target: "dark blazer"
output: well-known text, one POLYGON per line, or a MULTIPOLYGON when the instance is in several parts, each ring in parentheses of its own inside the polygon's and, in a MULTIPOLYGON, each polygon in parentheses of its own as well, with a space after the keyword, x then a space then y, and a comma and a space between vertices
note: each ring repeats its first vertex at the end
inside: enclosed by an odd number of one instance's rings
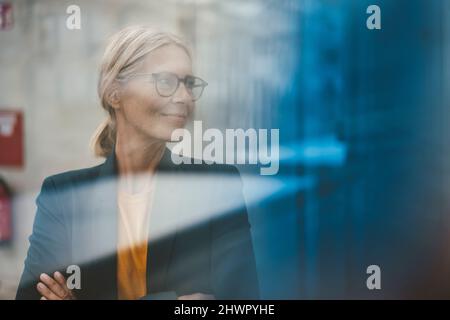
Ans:
MULTIPOLYGON (((147 262, 147 293, 152 294, 169 291, 175 292, 178 296, 199 292, 213 294, 219 299, 259 299, 259 289, 247 211, 243 201, 240 175, 234 166, 214 164, 173 164, 170 151, 167 147, 158 168, 155 192, 150 219, 149 234, 156 236, 149 239, 147 262)), ((117 167, 114 151, 103 164, 90 168, 67 172, 46 178, 36 202, 37 210, 24 269, 15 299, 40 299, 36 284, 41 273, 52 273, 57 270, 65 273, 68 265, 78 265, 81 271, 81 289, 73 290, 79 299, 117 299, 117 167)))

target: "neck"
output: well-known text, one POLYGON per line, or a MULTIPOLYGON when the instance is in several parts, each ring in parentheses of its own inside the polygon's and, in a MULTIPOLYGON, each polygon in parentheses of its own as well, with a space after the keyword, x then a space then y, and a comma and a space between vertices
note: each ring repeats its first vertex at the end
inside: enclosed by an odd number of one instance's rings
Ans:
POLYGON ((153 172, 159 163, 165 150, 165 141, 135 135, 132 136, 120 134, 118 131, 115 150, 118 166, 119 174, 124 175, 131 175, 140 173, 153 172))
POLYGON ((135 141, 127 139, 127 140, 120 139, 118 134, 116 144, 116 155, 119 172, 122 175, 143 173, 146 172, 153 172, 161 159, 165 148, 165 141, 150 141, 148 140, 144 142, 135 141))
POLYGON ((117 160, 119 175, 122 177, 119 184, 120 190, 122 190, 132 194, 140 192, 148 187, 152 176, 163 155, 165 148, 165 142, 160 140, 152 140, 147 137, 143 138, 139 138, 134 135, 132 140, 127 136, 120 135, 118 131, 115 151, 117 160))

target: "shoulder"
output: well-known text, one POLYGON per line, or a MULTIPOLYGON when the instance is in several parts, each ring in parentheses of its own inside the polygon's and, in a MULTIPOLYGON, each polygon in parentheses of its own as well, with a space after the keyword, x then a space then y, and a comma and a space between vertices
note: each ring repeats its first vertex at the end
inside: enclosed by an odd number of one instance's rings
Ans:
POLYGON ((103 164, 95 166, 63 172, 46 177, 43 182, 42 187, 43 190, 53 190, 55 191, 79 185, 86 183, 89 183, 98 178, 100 170, 103 164))

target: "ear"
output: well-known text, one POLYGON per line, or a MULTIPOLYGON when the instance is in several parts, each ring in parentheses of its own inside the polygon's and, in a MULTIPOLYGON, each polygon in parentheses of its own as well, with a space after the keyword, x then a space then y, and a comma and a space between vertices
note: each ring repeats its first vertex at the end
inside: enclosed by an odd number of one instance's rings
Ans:
POLYGON ((111 107, 112 107, 115 109, 119 109, 120 107, 120 96, 121 94, 120 87, 117 83, 113 83, 107 95, 107 100, 111 107))

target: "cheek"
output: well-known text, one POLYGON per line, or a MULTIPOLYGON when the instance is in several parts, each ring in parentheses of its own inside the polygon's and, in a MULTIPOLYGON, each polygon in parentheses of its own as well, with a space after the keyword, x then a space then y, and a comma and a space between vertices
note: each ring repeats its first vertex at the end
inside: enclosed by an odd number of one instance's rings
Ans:
MULTIPOLYGON (((135 88, 132 90, 127 90, 126 94, 123 97, 123 113, 128 124, 144 132, 149 136, 169 141, 173 130, 184 127, 186 125, 186 121, 181 120, 168 117, 163 115, 164 110, 170 109, 171 103, 171 97, 162 97, 150 90, 144 90, 135 88)), ((189 117, 191 117, 193 113, 195 104, 191 103, 187 106, 189 117)))
POLYGON ((133 89, 135 90, 129 90, 124 96, 123 102, 124 110, 126 114, 131 115, 135 118, 144 117, 150 115, 156 115, 160 113, 164 106, 167 102, 158 95, 153 94, 151 90, 133 89))
POLYGON ((195 108, 195 102, 193 102, 189 104, 188 107, 189 115, 192 116, 194 112, 195 108))

